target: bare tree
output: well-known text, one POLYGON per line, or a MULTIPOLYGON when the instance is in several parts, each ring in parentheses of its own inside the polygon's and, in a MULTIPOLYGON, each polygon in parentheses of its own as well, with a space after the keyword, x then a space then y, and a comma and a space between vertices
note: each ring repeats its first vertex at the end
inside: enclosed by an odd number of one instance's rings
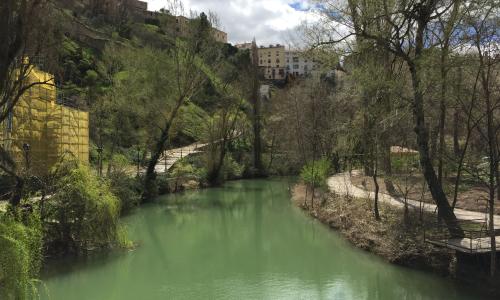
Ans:
MULTIPOLYGON (((43 0, 5 0, 0 3, 0 124, 3 125, 25 93, 32 88, 39 85, 49 85, 54 78, 39 79, 31 75, 35 67, 34 61, 36 57, 45 55, 50 42, 50 31, 50 8, 49 1, 43 0)), ((15 179, 16 183, 10 201, 11 205, 17 206, 23 196, 24 179, 18 167, 7 150, 0 146, 0 169, 15 179)))
POLYGON ((191 21, 189 33, 186 39, 176 38, 174 47, 171 49, 172 57, 174 64, 174 91, 165 97, 169 97, 173 104, 172 108, 166 117, 164 123, 161 127, 160 134, 154 143, 151 153, 151 157, 148 163, 145 176, 145 191, 143 197, 145 200, 150 199, 156 194, 154 189, 156 177, 155 169, 168 144, 172 125, 175 120, 182 105, 201 89, 212 71, 211 68, 215 67, 221 62, 221 49, 215 42, 211 34, 211 26, 205 14, 202 13, 199 18, 191 21))
POLYGON ((412 108, 421 167, 425 178, 438 209, 438 213, 447 225, 448 229, 453 236, 463 236, 463 232, 458 224, 457 220, 437 175, 429 152, 429 136, 426 124, 426 112, 424 108, 424 94, 422 60, 425 56, 425 49, 431 47, 427 35, 431 26, 441 16, 449 12, 454 2, 429 0, 403 2, 383 0, 370 2, 355 0, 348 0, 345 6, 339 1, 321 0, 323 15, 330 29, 337 23, 336 27, 346 30, 339 35, 339 31, 329 32, 318 41, 315 46, 338 44, 345 44, 352 37, 370 40, 378 47, 382 47, 405 62, 411 76, 412 96, 412 108), (387 32, 376 25, 381 21, 384 27, 388 28, 387 32))

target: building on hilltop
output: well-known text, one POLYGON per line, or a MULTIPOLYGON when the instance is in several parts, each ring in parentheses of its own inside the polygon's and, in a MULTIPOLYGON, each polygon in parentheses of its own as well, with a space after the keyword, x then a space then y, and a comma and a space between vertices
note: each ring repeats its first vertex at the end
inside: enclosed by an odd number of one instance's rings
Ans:
MULTIPOLYGON (((175 16, 175 29, 176 34, 182 37, 184 37, 188 35, 189 34, 190 26, 191 19, 188 18, 184 16, 175 16)), ((228 42, 228 37, 227 33, 218 29, 214 27, 212 27, 212 33, 213 37, 217 42, 226 43, 228 42)))
POLYGON ((312 74, 317 69, 317 65, 315 61, 311 58, 306 55, 302 52, 298 51, 289 50, 285 52, 286 62, 286 71, 287 75, 298 76, 306 76, 312 74))
POLYGON ((130 1, 130 8, 133 12, 135 14, 144 16, 147 14, 148 10, 148 3, 144 1, 136 0, 127 0, 130 1))
POLYGON ((227 33, 216 28, 212 28, 212 34, 214 38, 217 42, 223 43, 227 43, 228 41, 228 37, 227 33))
POLYGON ((285 46, 278 44, 276 45, 271 45, 267 47, 262 46, 258 48, 259 66, 263 73, 264 78, 270 80, 286 80, 286 73, 285 50, 285 46))
POLYGON ((0 126, 0 142, 3 148, 10 153, 19 167, 29 168, 32 174, 41 176, 46 175, 53 166, 60 160, 63 155, 68 154, 73 156, 82 162, 89 163, 89 113, 83 111, 58 104, 56 87, 52 75, 33 68, 28 77, 28 84, 36 82, 48 82, 44 84, 39 84, 32 87, 24 93, 4 123, 0 126))
POLYGON ((251 50, 252 48, 252 42, 248 43, 243 43, 237 44, 234 46, 240 50, 251 50))

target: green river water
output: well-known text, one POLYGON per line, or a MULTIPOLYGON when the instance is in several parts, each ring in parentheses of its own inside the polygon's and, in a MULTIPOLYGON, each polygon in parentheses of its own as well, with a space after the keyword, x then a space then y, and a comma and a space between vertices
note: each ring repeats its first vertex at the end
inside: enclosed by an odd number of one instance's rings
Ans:
POLYGON ((84 261, 64 260, 52 265, 43 277, 50 295, 49 299, 45 294, 42 299, 65 300, 220 299, 376 299, 384 300, 423 299, 479 299, 460 287, 440 277, 391 265, 375 256, 352 247, 337 234, 306 215, 291 205, 287 181, 282 179, 231 182, 221 188, 190 192, 160 198, 157 203, 145 206, 124 219, 132 239, 140 244, 134 251, 97 257, 84 261))

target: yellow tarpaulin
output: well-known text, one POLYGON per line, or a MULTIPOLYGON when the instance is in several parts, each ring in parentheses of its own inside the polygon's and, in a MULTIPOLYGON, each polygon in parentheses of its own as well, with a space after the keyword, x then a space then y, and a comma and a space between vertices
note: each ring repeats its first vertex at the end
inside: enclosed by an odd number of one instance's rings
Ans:
POLYGON ((87 112, 67 107, 56 103, 56 88, 51 75, 34 68, 30 73, 29 82, 41 82, 48 81, 48 84, 36 85, 27 91, 16 105, 12 113, 2 126, 0 136, 3 147, 12 154, 19 167, 25 167, 28 159, 32 173, 41 175, 46 174, 54 164, 58 162, 63 155, 73 155, 83 162, 88 164, 89 158, 89 116, 87 112), (24 150, 23 145, 29 145, 29 151, 24 150))

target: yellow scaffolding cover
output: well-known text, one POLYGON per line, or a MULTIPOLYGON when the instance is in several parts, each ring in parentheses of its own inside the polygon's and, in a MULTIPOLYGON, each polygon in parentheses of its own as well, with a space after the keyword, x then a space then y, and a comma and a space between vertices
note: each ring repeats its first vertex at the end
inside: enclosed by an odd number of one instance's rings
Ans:
POLYGON ((47 84, 36 85, 26 91, 14 108, 8 119, 2 124, 0 132, 0 139, 3 146, 12 156, 18 165, 26 167, 26 158, 30 165, 30 171, 35 174, 44 175, 58 162, 63 155, 72 155, 87 164, 89 160, 89 113, 61 105, 56 103, 56 89, 52 75, 33 68, 28 78, 29 83, 47 81, 47 84), (30 146, 27 154, 22 146, 26 144, 30 146))

